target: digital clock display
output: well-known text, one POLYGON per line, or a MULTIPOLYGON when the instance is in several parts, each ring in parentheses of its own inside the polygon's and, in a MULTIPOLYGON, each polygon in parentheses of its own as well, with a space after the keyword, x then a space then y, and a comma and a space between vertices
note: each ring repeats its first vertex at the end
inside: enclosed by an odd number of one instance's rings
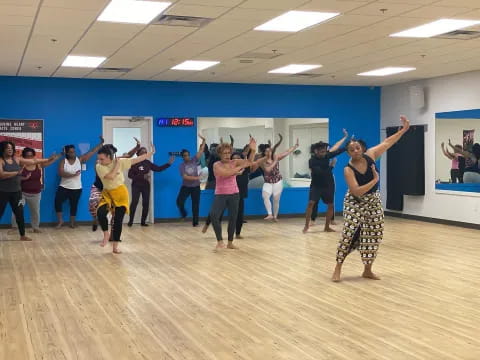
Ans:
POLYGON ((184 118, 176 117, 174 118, 158 118, 157 121, 157 125, 161 127, 193 127, 194 125, 194 118, 184 118))

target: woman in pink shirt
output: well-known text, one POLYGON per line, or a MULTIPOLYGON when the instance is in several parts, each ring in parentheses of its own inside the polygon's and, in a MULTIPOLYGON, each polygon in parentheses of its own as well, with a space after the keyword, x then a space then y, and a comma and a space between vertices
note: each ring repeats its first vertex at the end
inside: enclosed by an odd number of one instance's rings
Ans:
MULTIPOLYGON (((233 244, 233 240, 235 232, 239 203, 239 190, 237 185, 236 176, 244 169, 252 165, 251 159, 245 160, 241 159, 231 160, 232 151, 233 149, 231 145, 226 143, 221 143, 217 148, 217 152, 220 158, 214 165, 213 169, 216 180, 215 196, 210 213, 212 224, 217 240, 217 249, 225 247, 222 236, 221 217, 225 209, 228 208, 228 243, 227 248, 232 249, 238 249, 233 244)), ((256 141, 251 137, 249 145, 253 152, 256 148, 256 141)))
POLYGON ((462 167, 464 168, 466 166, 464 164, 465 160, 462 155, 463 149, 461 145, 455 145, 454 147, 449 139, 449 146, 455 151, 452 153, 448 150, 443 142, 441 144, 441 148, 444 155, 452 161, 450 174, 452 183, 463 183, 463 172, 461 168, 462 167), (460 167, 460 162, 463 162, 463 166, 460 167))

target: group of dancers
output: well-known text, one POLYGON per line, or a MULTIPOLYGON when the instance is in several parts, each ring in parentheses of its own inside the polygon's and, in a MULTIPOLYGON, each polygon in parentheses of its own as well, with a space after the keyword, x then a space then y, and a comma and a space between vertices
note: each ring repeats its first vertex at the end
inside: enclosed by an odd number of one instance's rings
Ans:
MULTIPOLYGON (((33 232, 39 232, 39 214, 42 185, 42 170, 64 155, 59 164, 58 170, 61 180, 55 196, 55 207, 58 219, 57 227, 63 226, 62 205, 67 199, 70 204, 70 226, 75 227, 75 219, 82 187, 81 179, 82 163, 86 162, 96 153, 96 179, 90 190, 89 209, 93 219, 92 230, 96 230, 99 224, 103 232, 101 247, 112 241, 113 252, 118 254, 124 216, 129 213, 128 225, 132 226, 140 194, 142 195, 142 208, 141 225, 147 226, 150 192, 150 171, 165 171, 175 161, 173 156, 165 165, 157 166, 148 159, 156 152, 152 143, 150 151, 140 145, 138 139, 136 146, 127 153, 117 157, 117 149, 111 144, 105 144, 101 136, 100 143, 85 155, 77 156, 74 145, 66 145, 60 155, 54 154, 47 159, 36 159, 34 149, 24 148, 21 156, 15 156, 15 145, 9 141, 0 142, 0 218, 9 202, 21 240, 32 240, 25 235, 24 203, 30 207, 33 232), (130 203, 124 175, 126 170, 132 181, 132 200, 130 203), (112 216, 110 232, 108 217, 109 212, 112 216)), ((334 210, 333 204, 335 189, 332 159, 346 151, 350 159, 344 170, 344 177, 348 186, 343 209, 344 219, 342 236, 337 249, 337 263, 332 280, 339 281, 343 262, 349 253, 358 248, 365 268, 362 276, 372 279, 379 279, 371 270, 383 235, 384 219, 378 188, 379 177, 374 162, 389 148, 394 145, 409 128, 409 120, 401 116, 402 127, 397 133, 387 138, 380 144, 368 149, 362 140, 352 138, 342 147, 349 135, 344 129, 344 137, 331 147, 323 142, 312 144, 309 165, 312 177, 303 233, 308 231, 321 199, 327 206, 327 210, 324 230, 330 233, 334 210)), ((241 149, 234 150, 233 142, 207 145, 204 137, 200 136, 202 142, 196 155, 192 158, 188 150, 181 150, 183 161, 180 167, 182 185, 177 198, 177 205, 183 219, 188 215, 184 207, 186 199, 190 196, 192 200, 192 226, 199 226, 200 173, 199 166, 202 159, 212 169, 207 188, 215 188, 215 194, 207 222, 201 231, 206 232, 211 222, 217 241, 216 249, 225 248, 221 224, 226 208, 228 212, 227 248, 235 250, 234 237, 241 238, 241 232, 244 221, 244 201, 248 194, 248 180, 259 170, 264 176, 262 195, 267 213, 267 220, 277 221, 283 184, 278 163, 299 147, 298 138, 296 144, 281 154, 274 154, 283 137, 273 147, 271 143, 257 145, 256 139, 250 136, 250 142, 241 149)))
POLYGON ((480 157, 480 143, 473 143, 469 148, 465 149, 462 145, 456 144, 454 146, 449 138, 448 143, 448 149, 443 141, 441 144, 441 149, 444 156, 451 160, 450 181, 452 183, 480 183, 480 167, 479 163, 480 157))

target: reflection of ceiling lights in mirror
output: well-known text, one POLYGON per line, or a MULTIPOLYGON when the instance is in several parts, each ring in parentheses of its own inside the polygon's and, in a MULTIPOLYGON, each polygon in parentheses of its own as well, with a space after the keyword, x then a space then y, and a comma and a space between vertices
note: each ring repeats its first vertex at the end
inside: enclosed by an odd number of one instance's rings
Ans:
POLYGON ((254 30, 263 31, 293 32, 296 32, 330 19, 339 15, 339 13, 323 12, 301 11, 289 11, 255 28, 254 30))

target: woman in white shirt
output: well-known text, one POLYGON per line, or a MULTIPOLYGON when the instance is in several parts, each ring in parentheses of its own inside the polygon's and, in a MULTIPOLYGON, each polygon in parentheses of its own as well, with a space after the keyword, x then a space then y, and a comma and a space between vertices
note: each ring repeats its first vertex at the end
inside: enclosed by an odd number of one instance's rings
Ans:
POLYGON ((62 227, 63 221, 62 206, 65 201, 69 199, 70 207, 70 227, 75 228, 75 220, 79 201, 82 190, 81 174, 82 168, 82 163, 86 162, 100 149, 103 144, 104 140, 102 136, 100 136, 100 142, 97 146, 87 153, 77 157, 74 145, 66 145, 63 151, 65 155, 65 159, 61 160, 59 164, 58 173, 61 178, 61 180, 55 196, 55 209, 58 221, 57 228, 62 227))

